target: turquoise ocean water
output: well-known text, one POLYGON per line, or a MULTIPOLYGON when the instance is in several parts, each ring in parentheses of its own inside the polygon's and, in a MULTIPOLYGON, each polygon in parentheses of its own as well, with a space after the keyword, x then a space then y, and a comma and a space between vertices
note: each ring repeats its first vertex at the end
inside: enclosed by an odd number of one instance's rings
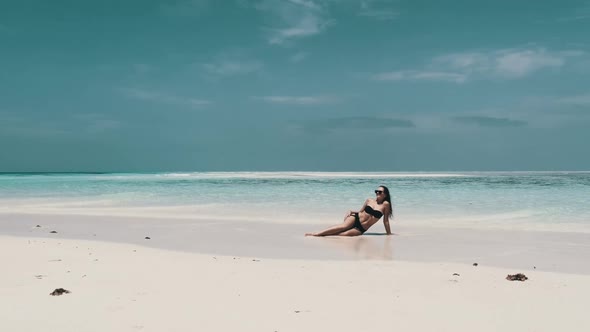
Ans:
POLYGON ((590 232, 590 172, 517 172, 485 173, 471 172, 449 173, 333 173, 311 172, 237 172, 233 173, 107 173, 103 174, 17 173, 0 173, 0 213, 16 213, 129 216, 135 217, 204 220, 234 220, 321 225, 339 223, 347 210, 358 210, 365 198, 374 197, 373 189, 385 184, 391 190, 394 207, 394 222, 406 225, 482 228, 529 229, 590 232))

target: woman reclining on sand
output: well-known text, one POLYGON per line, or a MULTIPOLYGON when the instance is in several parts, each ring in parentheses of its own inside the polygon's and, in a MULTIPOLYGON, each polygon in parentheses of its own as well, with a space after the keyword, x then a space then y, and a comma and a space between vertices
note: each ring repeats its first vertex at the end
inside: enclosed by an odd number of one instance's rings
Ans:
POLYGON ((390 194, 387 186, 381 186, 375 191, 376 199, 367 199, 364 204, 358 212, 350 211, 346 214, 342 224, 331 227, 318 233, 306 233, 305 236, 330 236, 334 235, 341 236, 357 236, 363 234, 383 216, 383 221, 387 235, 391 235, 389 220, 392 215, 392 210, 390 194))

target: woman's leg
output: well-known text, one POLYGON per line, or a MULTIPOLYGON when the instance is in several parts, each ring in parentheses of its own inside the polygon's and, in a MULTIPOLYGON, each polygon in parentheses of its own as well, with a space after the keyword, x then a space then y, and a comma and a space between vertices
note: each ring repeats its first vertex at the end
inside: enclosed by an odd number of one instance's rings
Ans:
POLYGON ((304 235, 309 236, 320 236, 339 235, 339 234, 352 228, 354 224, 355 218, 355 216, 350 216, 346 218, 342 224, 334 226, 331 227, 318 233, 307 233, 304 235))
POLYGON ((363 233, 357 229, 356 228, 352 228, 352 229, 347 230, 336 235, 341 236, 348 236, 350 237, 362 235, 363 233))

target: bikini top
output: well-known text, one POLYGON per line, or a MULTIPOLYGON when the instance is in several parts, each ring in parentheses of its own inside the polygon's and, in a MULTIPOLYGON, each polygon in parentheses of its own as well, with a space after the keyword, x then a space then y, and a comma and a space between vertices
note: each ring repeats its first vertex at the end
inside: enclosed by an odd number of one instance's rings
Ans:
POLYGON ((383 213, 381 211, 375 210, 371 207, 372 206, 367 205, 364 210, 367 213, 378 219, 382 217, 383 213))

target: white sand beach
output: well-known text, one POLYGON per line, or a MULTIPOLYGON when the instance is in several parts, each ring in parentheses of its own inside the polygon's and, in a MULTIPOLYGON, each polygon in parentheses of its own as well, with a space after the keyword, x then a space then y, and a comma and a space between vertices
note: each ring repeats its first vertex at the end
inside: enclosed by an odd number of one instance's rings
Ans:
MULTIPOLYGON (((0 261, 3 267, 0 288, 0 331, 327 331, 586 331, 590 330, 587 309, 590 302, 590 275, 580 266, 580 272, 542 271, 534 266, 518 268, 485 265, 485 258, 476 266, 466 262, 458 263, 440 258, 431 262, 364 257, 353 259, 286 259, 244 255, 232 255, 153 248, 159 237, 174 231, 162 227, 148 241, 143 237, 136 243, 116 243, 100 237, 106 230, 93 229, 102 242, 85 239, 68 238, 65 224, 53 224, 61 231, 52 235, 46 227, 31 229, 27 233, 0 236, 0 261), (505 280, 507 274, 524 273, 529 279, 523 282, 505 280), (59 296, 48 295, 58 287, 72 292, 59 296)), ((305 239, 299 234, 274 234, 275 238, 298 236, 309 250, 319 252, 339 243, 337 239, 305 239)), ((230 246, 248 244, 249 238, 220 234, 214 239, 230 246)), ((463 242, 464 249, 478 251, 476 242, 463 242)), ((448 246, 443 237, 439 242, 427 244, 432 248, 448 246)), ((367 235, 356 239, 382 240, 387 237, 367 235)), ((394 242, 403 239, 401 235, 389 237, 394 242)), ((509 254, 502 260, 515 263, 509 254)), ((580 255, 578 265, 585 259, 580 255)))
POLYGON ((0 13, 0 332, 590 332, 590 0, 556 1, 249 0, 1 1, 0 13), (511 280, 510 275, 522 275, 524 280, 511 280), (352 237, 312 235, 348 234, 352 237))

